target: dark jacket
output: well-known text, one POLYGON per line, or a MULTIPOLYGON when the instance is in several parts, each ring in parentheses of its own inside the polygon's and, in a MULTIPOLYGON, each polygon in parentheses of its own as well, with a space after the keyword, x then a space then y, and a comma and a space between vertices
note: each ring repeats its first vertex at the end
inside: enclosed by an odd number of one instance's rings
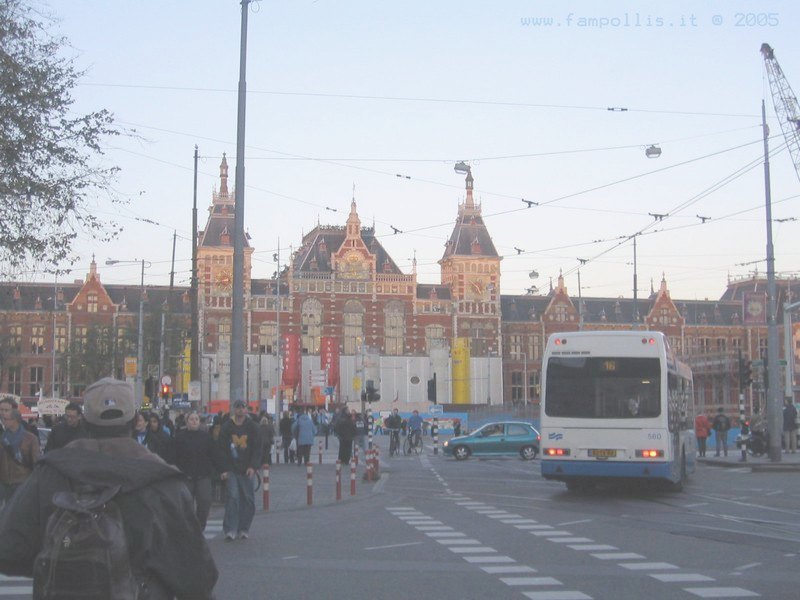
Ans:
POLYGON ((794 405, 790 403, 785 405, 783 411, 783 431, 793 431, 797 429, 796 418, 797 420, 797 411, 794 405))
POLYGON ((219 453, 218 458, 220 469, 224 472, 234 472, 244 475, 248 468, 258 469, 261 465, 262 451, 260 436, 256 423, 250 417, 245 417, 242 425, 237 425, 232 418, 224 423, 220 431, 218 446, 219 453))
POLYGON ((44 451, 46 453, 64 447, 74 440, 88 437, 82 418, 74 428, 63 421, 56 424, 52 429, 47 441, 44 451))
POLYGON ((35 557, 41 549, 47 520, 53 510, 51 499, 56 492, 70 490, 70 480, 76 480, 98 486, 121 485, 121 491, 116 500, 123 517, 132 568, 144 573, 152 600, 172 598, 210 599, 218 574, 205 539, 194 514, 192 498, 181 473, 129 438, 78 439, 67 447, 49 453, 37 465, 32 475, 17 491, 0 517, 0 573, 31 577, 35 557))
POLYGON ((216 456, 213 439, 208 431, 183 429, 177 432, 173 445, 173 451, 176 466, 191 479, 199 479, 211 477, 215 469, 215 462, 216 456))
POLYGON ((336 420, 335 432, 341 441, 351 441, 357 436, 357 429, 354 420, 350 417, 341 416, 336 420))
POLYGON ((284 438, 291 438, 293 435, 292 429, 293 429, 294 420, 290 416, 286 416, 281 418, 279 422, 279 431, 280 435, 284 438))

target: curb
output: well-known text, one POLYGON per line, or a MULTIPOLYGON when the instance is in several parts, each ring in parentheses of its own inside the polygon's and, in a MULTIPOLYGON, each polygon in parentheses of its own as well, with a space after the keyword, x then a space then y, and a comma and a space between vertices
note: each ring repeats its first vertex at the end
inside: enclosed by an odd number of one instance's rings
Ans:
POLYGON ((751 460, 743 462, 736 459, 732 460, 717 460, 706 458, 698 458, 698 463, 708 466, 726 468, 749 468, 753 471, 790 472, 800 471, 800 463, 793 462, 791 463, 783 462, 773 463, 755 462, 751 460))

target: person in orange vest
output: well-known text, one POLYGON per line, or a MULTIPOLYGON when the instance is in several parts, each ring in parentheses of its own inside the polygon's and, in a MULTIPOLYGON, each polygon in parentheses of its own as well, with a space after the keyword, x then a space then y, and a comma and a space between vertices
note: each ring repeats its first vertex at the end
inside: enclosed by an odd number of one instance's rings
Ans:
POLYGON ((705 457, 706 453, 706 446, 707 438, 709 437, 711 428, 711 421, 706 413, 699 413, 695 419, 695 433, 698 444, 699 457, 705 457))

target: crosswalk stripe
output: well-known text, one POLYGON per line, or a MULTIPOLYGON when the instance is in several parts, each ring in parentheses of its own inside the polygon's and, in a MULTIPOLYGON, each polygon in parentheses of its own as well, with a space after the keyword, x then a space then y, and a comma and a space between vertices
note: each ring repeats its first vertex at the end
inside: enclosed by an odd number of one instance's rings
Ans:
POLYGON ((32 584, 27 586, 20 586, 0 587, 0 596, 28 595, 32 594, 33 588, 32 584))
POLYGON ((726 598, 749 597, 754 597, 759 596, 759 594, 739 587, 711 587, 707 588, 683 588, 688 592, 703 598, 726 598))

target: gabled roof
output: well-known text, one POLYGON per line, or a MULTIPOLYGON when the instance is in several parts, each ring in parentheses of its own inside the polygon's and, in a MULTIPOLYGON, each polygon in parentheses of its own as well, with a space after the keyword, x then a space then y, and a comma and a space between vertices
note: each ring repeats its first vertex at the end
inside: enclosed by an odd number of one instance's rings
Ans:
MULTIPOLYGON (((226 158, 224 154, 220 167, 220 186, 219 191, 214 190, 212 194, 212 204, 209 208, 209 214, 206 226, 200 234, 198 243, 200 247, 212 247, 229 246, 233 249, 235 226, 235 195, 227 191, 228 167, 226 158)), ((244 247, 249 247, 249 236, 245 234, 244 247)))
POLYGON ((466 179, 466 199, 464 203, 460 204, 455 226, 447 243, 442 261, 452 256, 487 257, 499 257, 481 214, 481 206, 475 204, 473 196, 473 178, 469 170, 466 179))

